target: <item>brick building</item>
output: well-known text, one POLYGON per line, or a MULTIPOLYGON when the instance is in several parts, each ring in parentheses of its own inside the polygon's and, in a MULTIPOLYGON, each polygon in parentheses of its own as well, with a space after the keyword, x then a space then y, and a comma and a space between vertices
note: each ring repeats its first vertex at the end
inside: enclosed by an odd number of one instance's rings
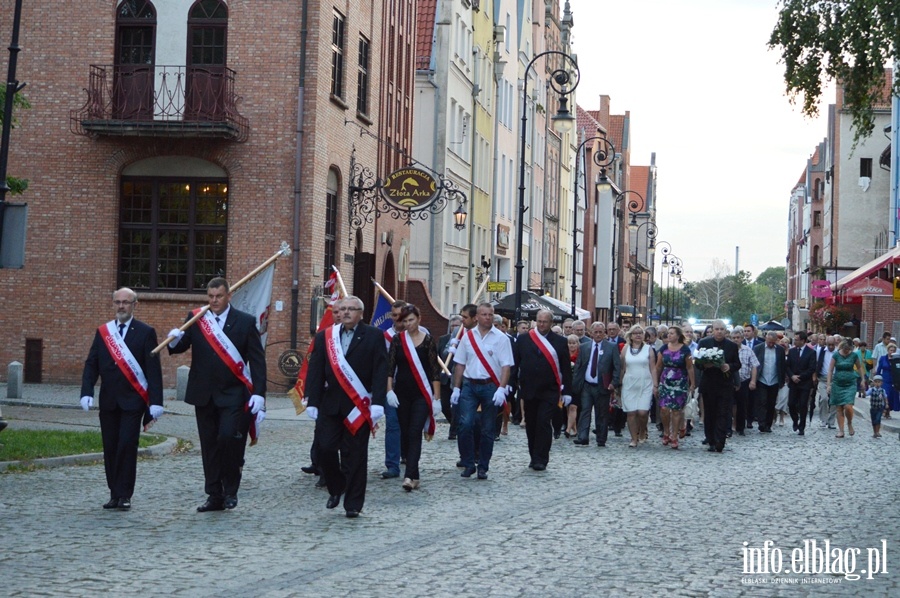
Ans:
MULTIPOLYGON (((127 0, 120 2, 24 3, 17 74, 32 109, 17 112, 19 125, 12 133, 9 172, 31 182, 22 200, 29 203, 26 264, 23 270, 0 270, 0 363, 25 362, 28 381, 72 382, 78 379, 94 329, 111 317, 110 293, 119 286, 132 286, 141 296, 135 315, 164 333, 181 322, 188 310, 205 304, 205 282, 219 273, 234 282, 271 255, 287 240, 295 252, 277 263, 267 351, 272 390, 289 381, 277 373, 277 355, 294 344, 303 350, 309 338, 311 304, 332 262, 340 269, 349 288, 371 301, 370 275, 398 291, 406 231, 386 218, 361 227, 351 226, 348 193, 354 163, 370 169, 379 177, 401 161, 410 144, 415 3, 411 0, 386 0, 380 3, 230 0, 127 0)), ((10 32, 14 0, 0 0, 0 36, 10 32)), ((187 359, 162 357, 166 383, 173 384, 175 368, 187 359)))

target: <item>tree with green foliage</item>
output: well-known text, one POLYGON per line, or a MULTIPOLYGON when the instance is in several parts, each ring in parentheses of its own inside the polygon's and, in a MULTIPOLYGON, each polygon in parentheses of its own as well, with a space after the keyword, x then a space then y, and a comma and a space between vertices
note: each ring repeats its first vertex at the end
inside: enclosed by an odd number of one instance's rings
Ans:
POLYGON ((757 304, 756 309, 761 321, 775 319, 785 313, 784 305, 787 299, 787 288, 786 267, 771 267, 762 272, 757 278, 755 282, 757 289, 757 304))
MULTIPOLYGON (((28 186, 28 179, 22 179, 7 175, 6 179, 10 194, 15 195, 24 193, 28 186)), ((17 109, 27 109, 31 107, 26 98, 20 93, 16 93, 13 98, 13 113, 17 109)), ((0 126, 2 126, 4 117, 2 108, 5 104, 6 90, 6 86, 0 86, 0 126)), ((11 125, 11 129, 16 127, 18 121, 14 115, 11 125)))
MULTIPOLYGON (((802 99, 802 112, 809 117, 817 116, 824 84, 831 79, 843 87, 845 107, 851 115, 854 132, 854 145, 871 135, 874 125, 873 104, 886 101, 884 94, 884 68, 894 62, 900 47, 900 3, 896 0, 780 0, 781 7, 776 25, 768 41, 769 48, 779 50, 785 69, 786 89, 792 103, 802 99)), ((900 94, 900 81, 894 73, 893 94, 900 94)))

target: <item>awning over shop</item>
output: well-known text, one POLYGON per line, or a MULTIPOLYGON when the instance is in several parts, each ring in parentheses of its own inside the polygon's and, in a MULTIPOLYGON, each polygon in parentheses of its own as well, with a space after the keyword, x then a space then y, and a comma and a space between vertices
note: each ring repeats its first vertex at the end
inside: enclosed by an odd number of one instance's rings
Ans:
MULTIPOLYGON (((552 304, 563 310, 571 312, 571 305, 545 294, 542 299, 547 302, 552 304)), ((576 316, 578 320, 589 320, 592 314, 588 311, 580 308, 576 306, 576 316)))
POLYGON ((864 265, 847 275, 838 280, 834 286, 834 291, 840 291, 845 287, 867 277, 873 273, 890 264, 900 264, 900 246, 895 248, 864 265))

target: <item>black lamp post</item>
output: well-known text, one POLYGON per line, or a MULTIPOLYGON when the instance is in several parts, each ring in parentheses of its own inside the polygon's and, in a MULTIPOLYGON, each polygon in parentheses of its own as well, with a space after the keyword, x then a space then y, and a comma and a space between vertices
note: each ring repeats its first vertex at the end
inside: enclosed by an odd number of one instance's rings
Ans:
MULTIPOLYGON (((610 305, 611 315, 610 319, 614 319, 614 312, 616 304, 615 297, 615 286, 617 269, 616 258, 616 248, 618 244, 617 233, 617 224, 622 215, 618 207, 619 202, 624 199, 628 193, 637 196, 627 201, 627 210, 630 215, 628 226, 630 230, 636 230, 638 226, 636 219, 635 214, 643 211, 645 205, 645 201, 642 195, 635 191, 627 190, 618 194, 613 202, 613 220, 612 251, 611 253, 612 259, 610 293, 610 305)), ((601 185, 606 179, 606 175, 604 170, 601 174, 601 185)), ((632 306, 635 310, 634 314, 636 318, 636 307, 632 306)))
MULTIPOLYGON (((656 243, 656 247, 660 252, 663 257, 660 270, 660 281, 659 286, 661 292, 665 292, 664 276, 668 269, 668 255, 672 252, 671 244, 666 241, 660 241, 656 243)), ((667 321, 668 319, 668 314, 666 313, 667 321)), ((660 317, 660 322, 662 322, 662 317, 660 317)))
POLYGON ((515 291, 516 310, 515 321, 521 320, 521 307, 524 263, 523 262, 523 243, 525 214, 526 210, 525 199, 525 150, 527 135, 527 122, 528 74, 535 62, 541 57, 555 55, 561 58, 562 66, 554 69, 550 76, 549 85, 559 96, 559 107, 556 114, 552 118, 555 130, 562 134, 574 128, 576 119, 568 109, 568 95, 572 93, 580 82, 580 72, 574 58, 561 51, 550 50, 538 54, 529 62, 524 72, 522 112, 521 121, 520 158, 519 213, 518 213, 515 291))
MULTIPOLYGON (((653 257, 655 254, 655 240, 658 233, 658 228, 652 221, 648 220, 635 228, 636 236, 635 258, 637 262, 638 239, 639 241, 641 229, 646 227, 647 249, 647 255, 645 258, 647 262, 648 272, 649 300, 648 311, 648 320, 651 320, 649 311, 652 306, 653 299, 652 274, 653 257)), ((635 310, 638 308, 635 304, 635 310)))
MULTIPOLYGON (((576 150, 575 166, 573 221, 573 247, 572 282, 571 287, 572 297, 571 312, 572 318, 576 320, 577 264, 577 250, 579 246, 577 240, 578 222, 577 218, 579 178, 580 174, 579 165, 580 167, 579 155, 584 149, 586 144, 590 142, 596 142, 598 147, 592 154, 592 161, 605 172, 605 167, 611 165, 615 158, 615 152, 614 147, 610 141, 604 137, 594 136, 583 140, 576 150)), ((585 198, 585 205, 587 208, 587 192, 585 198)), ((582 156, 582 160, 586 160, 586 156, 582 156)))
POLYGON ((669 276, 668 280, 669 288, 667 292, 668 293, 671 306, 666 308, 670 313, 669 323, 671 324, 671 311, 675 309, 677 303, 673 294, 672 289, 677 283, 681 282, 681 278, 683 270, 683 261, 672 253, 667 256, 669 268, 668 270, 669 276))

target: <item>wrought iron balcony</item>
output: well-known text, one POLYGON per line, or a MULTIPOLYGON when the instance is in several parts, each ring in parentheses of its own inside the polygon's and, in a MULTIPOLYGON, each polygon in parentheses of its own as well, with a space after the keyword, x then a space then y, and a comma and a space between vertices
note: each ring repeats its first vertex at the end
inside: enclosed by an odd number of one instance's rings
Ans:
POLYGON ((91 65, 87 100, 82 108, 70 111, 70 126, 73 133, 85 135, 175 137, 230 139, 239 142, 246 141, 249 133, 249 123, 235 108, 241 98, 235 95, 235 71, 221 66, 100 65, 91 65))

